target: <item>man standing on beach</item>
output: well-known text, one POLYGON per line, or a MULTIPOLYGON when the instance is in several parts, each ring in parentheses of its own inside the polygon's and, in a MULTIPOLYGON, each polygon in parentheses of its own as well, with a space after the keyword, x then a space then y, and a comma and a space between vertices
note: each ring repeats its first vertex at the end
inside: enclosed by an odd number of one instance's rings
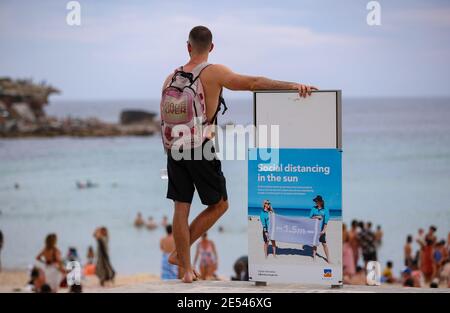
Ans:
MULTIPOLYGON (((192 267, 190 253, 190 246, 204 233, 213 226, 218 219, 224 214, 228 206, 225 178, 221 170, 221 162, 216 158, 212 159, 204 157, 203 152, 200 160, 175 159, 169 149, 167 155, 168 189, 166 198, 173 199, 175 207, 173 221, 173 230, 176 248, 169 258, 170 263, 178 265, 184 269, 183 282, 190 283, 197 278, 192 267), (188 220, 192 199, 196 188, 203 204, 207 206, 189 225, 188 220)), ((241 75, 233 72, 224 65, 216 64, 207 64, 209 54, 214 48, 211 31, 203 26, 197 26, 190 30, 187 48, 191 59, 183 66, 168 76, 163 85, 163 97, 165 89, 174 81, 176 73, 181 71, 183 76, 195 80, 193 73, 197 73, 204 91, 200 95, 205 104, 207 123, 214 124, 220 107, 219 100, 224 87, 230 90, 244 90, 248 91, 261 90, 298 90, 301 97, 305 97, 318 88, 297 83, 273 80, 263 77, 241 75)), ((210 140, 206 139, 204 143, 210 140)))

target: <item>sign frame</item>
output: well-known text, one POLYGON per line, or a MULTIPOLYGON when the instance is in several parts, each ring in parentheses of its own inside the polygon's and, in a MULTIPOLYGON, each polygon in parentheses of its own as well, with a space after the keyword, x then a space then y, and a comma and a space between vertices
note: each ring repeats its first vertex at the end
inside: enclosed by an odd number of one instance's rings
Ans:
MULTIPOLYGON (((342 91, 337 89, 331 89, 329 90, 318 90, 312 91, 312 95, 316 93, 334 93, 335 97, 335 115, 336 119, 335 142, 335 146, 329 146, 328 149, 335 149, 342 153, 343 142, 342 141, 342 91)), ((256 129, 258 128, 257 119, 258 115, 257 104, 257 95, 265 93, 283 93, 298 94, 298 90, 254 90, 253 93, 253 124, 256 129)), ((256 286, 267 286, 267 281, 254 281, 256 286)), ((342 288, 343 284, 342 279, 338 284, 333 284, 329 286, 332 288, 342 288)), ((257 139, 258 133, 257 130, 254 135, 254 148, 258 148, 258 143, 257 139)), ((314 147, 305 147, 299 146, 298 149, 307 148, 316 148, 314 147)), ((280 146, 280 149, 285 148, 280 146)))
MULTIPOLYGON (((342 90, 316 90, 311 92, 312 94, 317 93, 334 93, 336 98, 336 147, 328 147, 330 148, 334 148, 342 150, 342 90)), ((253 93, 253 125, 257 128, 257 93, 287 93, 298 94, 298 90, 254 90, 253 93)), ((255 131, 255 148, 257 141, 256 138, 257 134, 255 131)))

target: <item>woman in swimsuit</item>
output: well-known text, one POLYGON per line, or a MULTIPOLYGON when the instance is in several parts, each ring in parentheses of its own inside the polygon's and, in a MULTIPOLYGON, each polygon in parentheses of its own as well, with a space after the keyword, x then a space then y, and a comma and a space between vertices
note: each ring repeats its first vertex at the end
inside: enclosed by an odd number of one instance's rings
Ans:
POLYGON ((215 272, 218 266, 218 257, 217 252, 215 246, 213 242, 207 238, 207 233, 204 233, 201 238, 200 242, 198 243, 195 257, 194 262, 194 267, 195 267, 198 259, 200 259, 199 270, 200 268, 200 278, 204 280, 211 279, 215 279, 215 272))

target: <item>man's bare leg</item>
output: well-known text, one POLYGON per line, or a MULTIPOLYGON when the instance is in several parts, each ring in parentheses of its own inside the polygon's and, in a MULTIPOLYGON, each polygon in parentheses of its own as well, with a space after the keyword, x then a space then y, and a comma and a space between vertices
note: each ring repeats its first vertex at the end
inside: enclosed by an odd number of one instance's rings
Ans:
POLYGON ((180 265, 185 271, 182 281, 186 283, 190 283, 193 281, 194 277, 192 270, 191 262, 190 257, 190 233, 189 228, 188 219, 190 208, 190 203, 187 203, 175 201, 175 207, 173 219, 173 232, 176 248, 178 252, 178 256, 180 265))
MULTIPOLYGON (((228 201, 221 199, 217 204, 211 205, 204 210, 194 219, 190 225, 189 229, 190 233, 190 241, 189 246, 193 244, 201 235, 211 228, 220 217, 225 213, 228 208, 228 201)), ((178 245, 176 243, 176 251, 172 252, 168 259, 169 263, 176 265, 183 266, 180 261, 178 257, 179 253, 178 249, 178 245)))

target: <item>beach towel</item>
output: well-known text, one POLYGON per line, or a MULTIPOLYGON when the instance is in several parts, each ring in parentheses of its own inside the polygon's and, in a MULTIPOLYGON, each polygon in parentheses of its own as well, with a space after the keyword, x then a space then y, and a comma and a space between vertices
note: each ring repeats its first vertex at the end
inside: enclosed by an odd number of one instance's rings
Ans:
POLYGON ((162 280, 166 280, 177 279, 178 277, 178 267, 175 265, 171 264, 168 262, 169 254, 167 253, 163 253, 162 258, 161 277, 162 280))
POLYGON ((320 221, 316 219, 305 218, 301 217, 291 217, 274 214, 270 214, 269 231, 269 235, 270 239, 280 242, 292 243, 305 245, 316 246, 319 244, 320 228, 320 221))

